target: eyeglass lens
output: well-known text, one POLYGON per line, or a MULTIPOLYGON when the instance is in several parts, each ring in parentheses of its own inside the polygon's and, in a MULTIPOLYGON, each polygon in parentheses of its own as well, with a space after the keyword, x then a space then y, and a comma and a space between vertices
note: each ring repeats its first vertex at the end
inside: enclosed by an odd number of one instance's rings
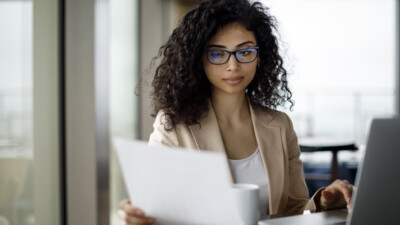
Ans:
POLYGON ((240 49, 236 51, 232 52, 227 51, 225 50, 215 49, 211 49, 207 51, 207 56, 210 63, 217 64, 222 64, 226 63, 229 59, 231 54, 235 54, 235 57, 239 62, 244 63, 248 63, 254 61, 257 55, 257 49, 253 48, 246 48, 244 49, 240 49))

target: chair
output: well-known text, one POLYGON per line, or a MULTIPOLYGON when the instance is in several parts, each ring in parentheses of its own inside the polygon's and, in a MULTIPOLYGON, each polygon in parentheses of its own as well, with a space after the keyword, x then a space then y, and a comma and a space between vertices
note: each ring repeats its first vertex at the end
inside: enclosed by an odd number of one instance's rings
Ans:
POLYGON ((350 141, 345 141, 336 139, 318 138, 304 138, 299 140, 299 145, 302 152, 323 152, 330 151, 332 154, 330 174, 311 173, 306 173, 305 176, 306 180, 319 181, 328 181, 332 182, 339 178, 339 169, 338 156, 338 152, 343 150, 347 150, 354 151, 359 149, 356 144, 350 141))
POLYGON ((17 210, 13 205, 20 197, 24 189, 25 182, 26 178, 27 168, 29 161, 29 159, 24 157, 5 157, 0 155, 0 212, 4 212, 4 215, 0 215, 0 218, 4 225, 8 223, 8 219, 10 224, 18 224, 18 216, 17 210))

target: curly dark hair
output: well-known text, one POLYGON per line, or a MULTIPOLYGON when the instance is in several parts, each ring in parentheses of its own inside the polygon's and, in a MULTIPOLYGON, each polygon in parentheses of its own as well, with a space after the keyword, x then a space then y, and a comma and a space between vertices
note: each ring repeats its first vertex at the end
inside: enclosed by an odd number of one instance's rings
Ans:
POLYGON ((254 78, 245 91, 252 106, 263 110, 275 109, 289 101, 293 107, 292 95, 287 83, 287 73, 283 65, 283 61, 278 49, 278 39, 273 32, 277 32, 275 18, 268 13, 268 8, 264 8, 262 4, 258 2, 251 3, 247 0, 210 0, 201 3, 185 15, 181 23, 173 32, 166 43, 161 47, 157 58, 161 57, 161 64, 157 67, 152 85, 153 89, 151 95, 154 106, 154 115, 162 110, 169 121, 164 125, 167 130, 174 128, 176 124, 183 122, 188 125, 195 124, 209 111, 209 100, 211 93, 211 85, 204 72, 202 59, 206 43, 223 27, 236 22, 242 25, 248 30, 253 32, 258 43, 260 63, 258 67, 254 78))

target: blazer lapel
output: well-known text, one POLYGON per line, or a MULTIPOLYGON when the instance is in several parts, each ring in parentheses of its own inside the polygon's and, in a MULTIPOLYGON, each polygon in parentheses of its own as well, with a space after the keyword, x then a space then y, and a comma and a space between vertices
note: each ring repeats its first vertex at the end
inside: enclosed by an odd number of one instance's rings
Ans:
POLYGON ((190 130, 191 131, 199 151, 200 150, 207 150, 216 152, 220 152, 226 155, 225 149, 220 131, 217 119, 214 111, 210 103, 209 107, 209 111, 207 115, 199 121, 200 125, 197 124, 189 126, 190 130))
MULTIPOLYGON (((270 126, 269 123, 274 119, 270 114, 253 108, 249 102, 250 112, 257 142, 268 178, 269 188, 269 206, 270 214, 277 214, 283 190, 284 180, 284 153, 282 143, 281 128, 279 127, 270 126)), ((197 146, 198 150, 207 150, 222 153, 226 155, 226 153, 215 113, 210 103, 210 109, 207 115, 199 121, 201 125, 190 125, 189 128, 193 136, 197 146)))
POLYGON ((282 144, 281 128, 279 127, 270 126, 269 124, 273 119, 272 115, 263 111, 251 108, 253 107, 249 103, 250 111, 251 115, 256 138, 263 162, 266 169, 266 173, 268 178, 269 190, 269 208, 270 214, 276 214, 278 211, 281 198, 283 190, 284 180, 284 152, 282 144))

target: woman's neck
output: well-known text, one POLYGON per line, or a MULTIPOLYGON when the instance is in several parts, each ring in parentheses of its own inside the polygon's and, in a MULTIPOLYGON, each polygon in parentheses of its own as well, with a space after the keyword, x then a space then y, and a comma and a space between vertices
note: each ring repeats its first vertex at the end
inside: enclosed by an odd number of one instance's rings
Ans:
POLYGON ((227 122, 242 121, 248 119, 250 115, 250 111, 245 93, 236 94, 218 93, 214 92, 211 96, 211 103, 215 113, 219 122, 227 122))

